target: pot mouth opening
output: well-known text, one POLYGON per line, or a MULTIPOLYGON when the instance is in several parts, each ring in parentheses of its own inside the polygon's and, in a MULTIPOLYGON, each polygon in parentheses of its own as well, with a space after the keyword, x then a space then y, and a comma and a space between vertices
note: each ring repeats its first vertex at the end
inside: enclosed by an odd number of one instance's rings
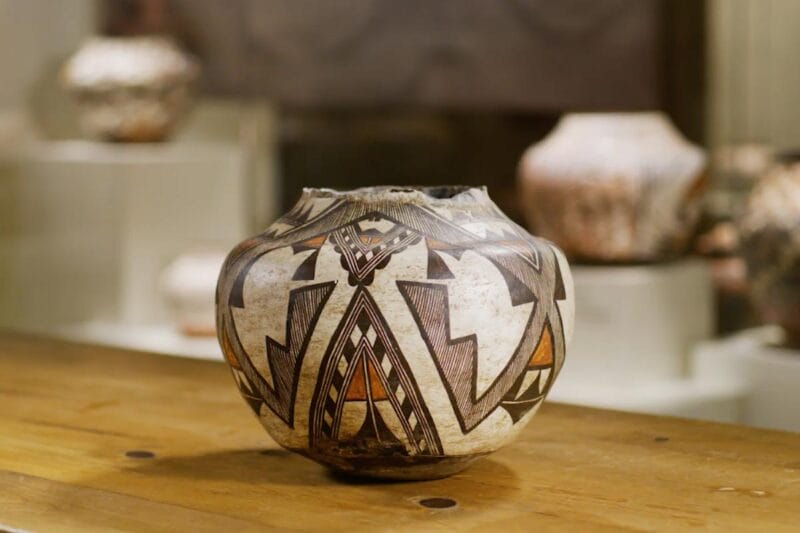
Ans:
POLYGON ((328 188, 303 188, 303 195, 315 198, 339 198, 349 200, 365 202, 377 202, 386 201, 432 203, 474 203, 488 199, 488 195, 485 185, 477 187, 462 185, 420 186, 388 186, 365 187, 348 190, 340 190, 328 188))

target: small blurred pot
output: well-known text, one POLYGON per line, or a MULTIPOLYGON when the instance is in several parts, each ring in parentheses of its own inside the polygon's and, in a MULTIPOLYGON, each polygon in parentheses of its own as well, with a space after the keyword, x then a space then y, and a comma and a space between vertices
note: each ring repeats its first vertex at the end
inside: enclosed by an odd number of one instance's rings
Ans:
POLYGON ((165 140, 188 105, 190 84, 198 75, 199 69, 195 61, 168 38, 155 36, 115 37, 98 36, 87 40, 68 61, 62 73, 63 82, 69 91, 76 95, 81 111, 81 124, 88 134, 101 139, 122 142, 152 142, 165 140))
POLYGON ((159 278, 159 291, 167 302, 177 327, 183 334, 191 336, 215 336, 215 290, 218 276, 227 254, 208 251, 187 253, 179 257, 166 267, 159 278))

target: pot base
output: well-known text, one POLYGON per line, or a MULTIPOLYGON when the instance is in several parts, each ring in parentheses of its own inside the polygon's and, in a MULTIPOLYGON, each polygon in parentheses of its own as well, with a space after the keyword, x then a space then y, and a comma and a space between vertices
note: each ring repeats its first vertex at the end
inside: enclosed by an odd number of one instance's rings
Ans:
POLYGON ((457 473, 465 469, 476 460, 488 454, 487 453, 453 456, 395 456, 389 457, 371 456, 336 456, 317 454, 303 450, 295 450, 309 458, 328 467, 336 473, 350 477, 392 480, 427 480, 443 478, 457 473))

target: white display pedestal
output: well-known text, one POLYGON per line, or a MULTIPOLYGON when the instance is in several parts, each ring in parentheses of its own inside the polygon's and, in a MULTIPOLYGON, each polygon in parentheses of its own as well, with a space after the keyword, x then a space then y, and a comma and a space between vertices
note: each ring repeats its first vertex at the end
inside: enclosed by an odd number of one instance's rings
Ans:
POLYGON ((703 343, 696 348, 693 359, 693 371, 698 378, 710 383, 734 383, 746 391, 741 401, 741 415, 738 421, 752 426, 793 431, 800 431, 800 351, 774 347, 781 339, 782 333, 778 327, 764 327, 748 330, 727 338, 703 343))
POLYGON ((618 386, 603 384, 598 385, 570 380, 562 382, 560 377, 547 399, 564 403, 642 413, 673 416, 730 423, 738 423, 741 418, 741 403, 747 389, 737 382, 715 381, 708 382, 691 378, 681 378, 666 380, 621 381, 618 386))
POLYGON ((273 108, 265 102, 242 103, 223 100, 201 100, 191 112, 173 141, 149 144, 117 144, 87 141, 26 140, 7 153, 0 153, 0 327, 66 336, 74 339, 166 353, 216 357, 215 340, 184 337, 174 331, 168 320, 166 305, 156 286, 160 271, 176 257, 197 249, 226 251, 243 238, 264 228, 277 213, 276 149, 276 118, 273 108))
POLYGON ((627 266, 572 266, 576 299, 575 332, 563 369, 549 397, 557 401, 632 411, 654 413, 733 422, 739 417, 739 401, 744 391, 737 383, 724 382, 704 383, 693 378, 688 371, 690 351, 695 344, 711 337, 713 330, 713 291, 709 273, 704 261, 689 259, 668 264, 627 266))
POLYGON ((3 214, 10 226, 0 237, 0 249, 9 272, 6 279, 9 292, 3 295, 4 324, 13 327, 56 327, 67 323, 99 319, 137 325, 165 323, 168 314, 157 290, 158 273, 179 254, 197 247, 227 250, 249 233, 246 223, 249 214, 245 154, 235 143, 203 142, 132 145, 71 141, 32 144, 0 181, 2 187, 14 201, 14 210, 3 214))
POLYGON ((51 333, 68 340, 98 344, 122 348, 185 357, 215 360, 222 360, 223 356, 216 337, 191 337, 183 335, 173 326, 167 324, 159 325, 134 325, 117 322, 109 322, 91 321, 61 328, 51 333))
POLYGON ((575 331, 561 379, 597 381, 602 378, 634 380, 652 380, 686 376, 688 351, 698 342, 710 338, 713 332, 713 290, 706 264, 698 260, 686 260, 662 265, 624 266, 572 266, 577 307, 575 331))

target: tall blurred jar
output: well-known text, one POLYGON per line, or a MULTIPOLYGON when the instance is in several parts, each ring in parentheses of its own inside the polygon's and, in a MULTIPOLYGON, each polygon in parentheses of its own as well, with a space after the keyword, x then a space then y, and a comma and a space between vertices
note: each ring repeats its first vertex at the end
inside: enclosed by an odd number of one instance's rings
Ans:
POLYGON ((591 262, 650 262, 673 258, 685 253, 699 216, 705 181, 706 158, 703 151, 686 140, 664 114, 656 112, 638 113, 578 113, 565 115, 545 139, 529 148, 523 156, 519 168, 519 182, 523 197, 523 208, 529 227, 539 235, 553 241, 573 259, 591 262))
POLYGON ((742 252, 746 260, 752 298, 765 321, 781 325, 785 331, 787 344, 800 349, 800 154, 788 154, 781 157, 782 162, 769 172, 758 182, 749 199, 741 224, 742 252))
POLYGON ((161 36, 98 36, 87 40, 68 61, 62 73, 63 83, 79 102, 81 126, 89 135, 104 140, 127 142, 151 142, 164 140, 171 132, 187 106, 190 86, 198 75, 199 69, 194 59, 183 51, 169 38, 161 36))

